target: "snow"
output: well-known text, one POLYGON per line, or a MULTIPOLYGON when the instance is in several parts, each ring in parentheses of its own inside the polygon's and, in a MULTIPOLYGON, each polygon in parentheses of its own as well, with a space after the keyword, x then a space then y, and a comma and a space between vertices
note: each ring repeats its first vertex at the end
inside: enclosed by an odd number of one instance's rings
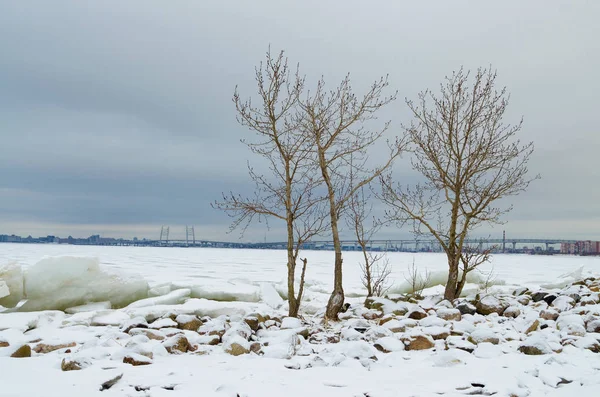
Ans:
MULTIPOLYGON (((59 272, 53 267, 42 273, 49 280, 73 282, 80 291, 69 290, 68 297, 86 297, 81 303, 71 304, 68 314, 58 311, 0 313, 0 341, 11 345, 0 349, 0 395, 9 397, 37 395, 71 397, 85 395, 220 396, 302 396, 309 395, 381 397, 403 395, 425 396, 434 395, 457 396, 486 393, 501 396, 544 396, 597 395, 600 388, 600 363, 593 351, 600 336, 589 331, 583 338, 568 331, 583 332, 600 317, 600 308, 591 297, 588 304, 571 309, 571 299, 560 298, 566 305, 557 322, 539 319, 544 328, 525 336, 524 331, 538 317, 543 305, 521 305, 513 298, 509 301, 523 312, 517 320, 497 316, 463 315, 461 321, 445 321, 435 315, 454 307, 448 302, 439 302, 435 287, 428 289, 428 299, 419 303, 430 315, 419 322, 397 313, 384 325, 362 319, 364 297, 355 253, 345 253, 344 284, 351 307, 343 322, 324 324, 309 311, 323 309, 332 290, 331 252, 306 252, 309 262, 303 308, 303 320, 285 318, 285 270, 282 251, 108 247, 39 246, 0 244, 0 261, 17 259, 27 278, 42 256, 69 255, 76 263, 99 264, 90 271, 71 264, 59 272), (121 292, 114 283, 110 298, 90 297, 77 283, 79 278, 89 281, 89 274, 118 275, 118 280, 147 280, 150 288, 142 299, 120 310, 113 300, 121 292), (70 354, 63 349, 46 354, 33 353, 30 359, 13 359, 6 356, 24 342, 34 347, 38 338, 43 343, 77 343, 70 354), (445 330, 455 332, 445 340, 436 340, 434 349, 406 351, 403 341, 412 335, 441 335, 445 330), (185 335, 195 350, 178 356, 166 352, 171 335, 185 335), (176 329, 175 319, 202 318, 201 334, 176 329), (233 357, 225 351, 234 342, 247 349, 260 343, 264 356, 251 353, 233 357), (278 318, 261 324, 258 332, 252 332, 242 319, 247 316, 278 318), (82 361, 84 370, 64 372, 60 369, 62 358, 82 361), (525 342, 541 348, 546 354, 531 357, 517 350, 525 342), (100 384, 122 373, 124 377, 110 390, 99 392, 100 384), (342 336, 340 342, 309 342, 315 332, 327 337, 342 336), (125 356, 152 363, 137 368, 122 362, 125 356), (484 341, 493 335, 500 340, 498 346, 484 341), (474 334, 479 343, 475 346, 466 339, 474 334), (222 338, 224 343, 215 346, 206 345, 222 338), (125 333, 129 325, 142 327, 125 333), (297 334, 309 330, 310 338, 297 334), (481 383, 486 386, 479 388, 471 383, 481 383)), ((493 287, 493 294, 509 293, 523 285, 533 290, 586 276, 600 273, 599 258, 508 256, 494 256, 494 268, 499 283, 493 287)), ((413 256, 420 270, 443 271, 445 262, 440 254, 390 254, 393 281, 400 283, 413 256)), ((415 307, 411 304, 386 302, 383 312, 403 311, 415 307)), ((61 303, 59 290, 47 290, 48 303, 61 303)), ((584 288, 573 288, 569 293, 584 293, 584 288)), ((68 263, 61 259, 53 258, 54 263, 68 263)), ((475 296, 478 286, 472 281, 475 296)))

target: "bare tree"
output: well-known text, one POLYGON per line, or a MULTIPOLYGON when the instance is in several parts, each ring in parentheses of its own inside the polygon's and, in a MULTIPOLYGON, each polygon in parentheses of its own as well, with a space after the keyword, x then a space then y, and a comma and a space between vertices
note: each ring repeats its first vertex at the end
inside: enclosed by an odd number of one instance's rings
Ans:
POLYGON ((412 265, 408 267, 408 274, 404 276, 405 279, 409 285, 411 290, 411 294, 417 299, 421 299, 423 291, 429 286, 431 279, 431 273, 426 269, 423 275, 420 274, 417 267, 416 267, 414 259, 413 260, 412 265))
POLYGON ((374 296, 381 296, 385 294, 390 287, 389 282, 389 276, 391 272, 389 265, 389 261, 383 252, 374 252, 370 250, 370 246, 372 238, 380 229, 382 224, 374 220, 370 227, 365 225, 372 212, 372 205, 368 204, 370 201, 370 195, 366 195, 364 186, 349 199, 348 207, 347 226, 352 230, 363 255, 363 260, 359 264, 361 271, 361 280, 364 286, 367 290, 367 298, 374 296))
POLYGON ((349 76, 346 76, 338 86, 330 91, 326 90, 323 78, 318 82, 315 90, 299 101, 304 113, 303 132, 310 140, 316 152, 317 162, 325 187, 329 212, 329 220, 335 253, 334 272, 334 288, 328 303, 325 315, 327 319, 337 320, 340 311, 344 303, 344 294, 342 282, 342 253, 338 222, 348 202, 356 192, 383 173, 401 152, 401 145, 399 141, 389 145, 390 152, 384 159, 381 166, 369 170, 366 164, 368 158, 367 151, 382 137, 389 126, 389 122, 374 131, 365 128, 365 123, 376 119, 375 113, 396 98, 396 93, 385 97, 384 92, 388 86, 387 76, 375 82, 361 99, 352 90, 349 76), (348 183, 350 170, 354 171, 355 179, 353 184, 348 183))
POLYGON ((303 258, 298 292, 295 291, 296 268, 300 250, 305 242, 324 230, 326 217, 323 211, 323 197, 319 197, 315 192, 321 181, 313 158, 312 141, 305 135, 299 133, 300 118, 299 97, 304 87, 304 80, 296 69, 295 74, 290 73, 287 60, 282 52, 276 57, 272 57, 269 49, 265 63, 256 68, 256 78, 260 104, 256 108, 250 100, 242 100, 236 88, 233 99, 236 107, 238 122, 255 133, 256 140, 252 141, 242 140, 252 152, 267 161, 270 173, 268 177, 257 172, 249 165, 249 174, 256 187, 253 196, 245 197, 231 193, 223 195, 223 199, 214 203, 213 207, 223 210, 233 218, 231 230, 242 226, 242 233, 255 218, 275 219, 285 222, 287 237, 287 273, 289 316, 297 317, 303 293, 307 259, 303 258))
POLYGON ((383 188, 382 199, 389 207, 386 216, 388 220, 400 223, 412 222, 416 233, 431 235, 438 241, 447 256, 449 270, 445 298, 451 300, 460 296, 467 274, 489 258, 489 252, 470 251, 465 249, 471 231, 484 223, 502 223, 502 216, 511 210, 513 206, 502 206, 500 200, 523 192, 537 176, 529 179, 527 165, 534 148, 532 143, 522 145, 515 137, 522 125, 522 120, 516 125, 505 124, 503 120, 509 97, 505 88, 495 89, 496 72, 489 69, 479 69, 475 74, 471 86, 469 82, 470 73, 462 70, 453 73, 442 85, 439 97, 428 90, 420 93, 417 102, 406 100, 415 120, 405 128, 413 154, 412 166, 424 177, 425 182, 411 189, 394 184, 391 175, 380 178, 383 188), (462 263, 463 274, 459 281, 459 268, 462 263))

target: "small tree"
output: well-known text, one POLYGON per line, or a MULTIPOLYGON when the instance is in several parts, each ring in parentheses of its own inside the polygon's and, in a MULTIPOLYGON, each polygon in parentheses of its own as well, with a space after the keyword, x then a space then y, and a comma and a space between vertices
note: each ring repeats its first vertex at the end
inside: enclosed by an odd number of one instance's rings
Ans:
POLYGON ((363 255, 363 259, 359 265, 361 270, 361 278, 363 286, 367 289, 367 297, 378 296, 383 296, 390 287, 389 282, 389 276, 391 272, 388 259, 383 252, 374 253, 369 248, 372 238, 381 229, 381 223, 374 220, 372 226, 365 226, 367 219, 371 214, 373 205, 367 204, 370 200, 370 195, 365 195, 363 187, 351 197, 348 206, 347 226, 352 230, 363 255))
POLYGON ((514 138, 522 126, 522 121, 515 125, 505 124, 503 120, 509 97, 505 88, 495 90, 496 72, 489 69, 479 69, 475 74, 472 85, 468 85, 470 74, 461 69, 445 79, 439 96, 429 91, 420 92, 417 103, 407 100, 407 104, 415 118, 409 127, 404 127, 413 153, 412 167, 424 177, 425 182, 411 189, 394 184, 390 175, 380 178, 383 190, 380 198, 390 207, 386 214, 388 220, 402 223, 412 222, 416 233, 425 233, 431 235, 439 242, 447 256, 449 269, 445 298, 451 300, 459 296, 465 283, 467 274, 489 258, 489 252, 480 252, 467 249, 469 233, 483 223, 501 223, 501 217, 511 210, 512 206, 501 206, 501 199, 518 194, 526 189, 532 180, 540 177, 529 178, 527 165, 534 148, 532 143, 522 145, 514 138))
POLYGON ((389 154, 377 168, 369 169, 366 164, 368 158, 367 151, 383 136, 389 125, 385 123, 382 128, 372 131, 364 127, 366 122, 376 119, 375 114, 384 106, 396 99, 396 93, 385 97, 384 92, 388 86, 387 77, 380 79, 374 83, 363 97, 359 98, 353 91, 347 75, 338 86, 331 91, 326 90, 324 79, 319 81, 315 90, 300 101, 304 118, 302 128, 303 134, 308 137, 316 153, 316 163, 324 182, 329 212, 329 220, 335 254, 334 271, 334 288, 329 300, 325 315, 327 319, 337 320, 340 311, 344 303, 342 264, 343 260, 339 228, 339 220, 350 199, 361 189, 384 172, 401 152, 401 145, 398 141, 391 145, 389 154), (352 170, 355 176, 354 184, 350 184, 348 176, 352 170))
POLYGON ((314 152, 311 141, 306 136, 299 133, 300 120, 298 102, 304 86, 304 79, 300 77, 298 70, 292 75, 289 70, 287 61, 282 52, 274 59, 269 51, 266 56, 266 62, 255 69, 260 103, 258 107, 253 106, 251 100, 242 100, 236 88, 233 99, 238 114, 237 118, 239 123, 254 132, 258 140, 254 141, 243 141, 253 153, 266 160, 271 175, 267 177, 258 173, 249 165, 249 174, 256 186, 254 195, 245 197, 231 193, 223 196, 223 200, 215 202, 213 206, 228 213, 234 220, 231 226, 232 230, 241 226, 243 232, 255 218, 276 219, 285 222, 287 238, 287 273, 289 316, 297 317, 303 293, 304 281, 307 264, 307 258, 303 259, 298 292, 295 291, 295 278, 297 262, 302 245, 323 230, 325 216, 322 210, 323 199, 318 197, 315 192, 320 182, 319 173, 311 157, 314 152))

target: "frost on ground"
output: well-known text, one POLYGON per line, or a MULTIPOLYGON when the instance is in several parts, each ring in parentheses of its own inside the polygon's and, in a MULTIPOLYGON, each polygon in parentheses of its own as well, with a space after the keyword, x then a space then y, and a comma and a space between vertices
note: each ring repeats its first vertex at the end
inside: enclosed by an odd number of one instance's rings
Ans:
MULTIPOLYGON (((55 310, 17 312, 22 306, 0 313, 0 396, 8 396, 221 396, 439 396, 491 395, 500 396, 600 396, 600 278, 580 276, 567 278, 543 288, 512 287, 474 293, 453 302, 444 301, 434 288, 420 301, 402 293, 374 299, 354 298, 339 322, 324 323, 318 314, 297 319, 285 317, 285 302, 270 282, 239 290, 248 301, 222 301, 216 288, 202 288, 215 299, 196 298, 201 291, 186 283, 161 284, 126 305, 102 293, 75 300, 73 291, 86 291, 77 283, 64 294, 73 306, 55 310)), ((12 265, 4 274, 11 274, 7 289, 24 274, 25 280, 35 274, 12 265)), ((52 278, 64 284, 76 272, 70 267, 65 276, 52 278)), ((309 293, 306 307, 324 304, 309 293)), ((94 262, 86 262, 95 274, 105 274, 94 262)), ((25 283, 24 296, 31 284, 25 283)), ((52 303, 68 301, 53 298, 52 303)), ((222 280, 217 285, 229 284, 222 280)))

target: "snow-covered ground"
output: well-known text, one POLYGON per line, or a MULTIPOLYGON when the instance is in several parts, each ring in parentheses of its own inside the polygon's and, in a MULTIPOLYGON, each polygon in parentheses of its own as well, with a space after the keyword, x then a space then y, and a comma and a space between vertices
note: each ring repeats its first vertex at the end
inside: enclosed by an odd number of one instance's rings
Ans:
MULTIPOLYGON (((10 269, 22 266, 25 274, 24 289, 32 309, 43 303, 64 306, 65 311, 0 312, 0 396, 80 396, 84 395, 171 396, 438 396, 488 395, 507 396, 600 396, 600 312, 598 282, 589 277, 600 277, 600 258, 555 256, 496 255, 469 286, 466 299, 451 304, 436 297, 439 287, 429 288, 429 297, 422 301, 376 300, 370 309, 363 307, 364 295, 358 265, 359 253, 345 252, 345 290, 352 305, 340 323, 322 324, 319 314, 327 300, 332 282, 332 252, 308 251, 307 287, 303 320, 285 318, 285 255, 284 251, 0 244, 0 279, 3 265, 15 261, 10 269), (81 294, 102 301, 86 306, 65 308, 81 294), (10 358, 22 345, 34 349, 29 358, 10 358), (491 271, 495 286, 482 292, 482 283, 491 271), (101 383, 122 375, 113 387, 101 392, 101 383), (470 303, 477 303, 477 313, 469 314, 470 303), (112 306, 125 306, 125 300, 136 302, 116 311, 112 306), (544 301, 537 291, 552 295, 544 301), (145 300, 140 300, 139 291, 147 291, 145 300), (569 286, 575 281, 584 281, 583 285, 569 286), (502 313, 483 314, 490 310, 502 313)), ((407 267, 414 262, 420 271, 431 271, 433 284, 442 279, 446 266, 443 254, 390 253, 392 293, 405 292, 407 267)), ((19 284, 13 279, 0 283, 0 302, 8 287, 19 284)))

